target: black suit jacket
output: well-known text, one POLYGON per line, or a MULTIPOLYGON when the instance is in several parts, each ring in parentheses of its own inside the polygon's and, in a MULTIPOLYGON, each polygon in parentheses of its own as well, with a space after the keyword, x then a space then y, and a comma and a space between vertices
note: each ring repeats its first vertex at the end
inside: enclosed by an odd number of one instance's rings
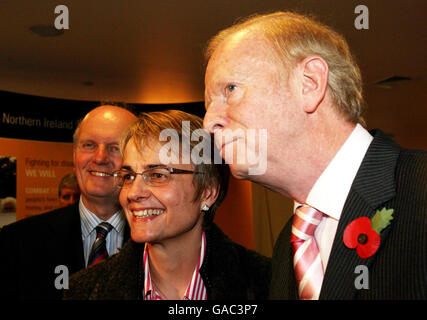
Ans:
MULTIPOLYGON (((333 244, 320 294, 320 299, 427 299, 427 152, 402 149, 378 130, 373 130, 374 138, 354 180, 342 212, 333 244), (353 250, 346 247, 343 242, 343 233, 348 224, 357 218, 365 216, 371 218, 377 210, 384 207, 394 209, 393 219, 388 227, 381 232, 381 243, 377 252, 369 258, 363 259, 353 250), (358 265, 365 265, 369 271, 369 289, 357 289, 354 282, 360 274, 354 271, 358 265)), ((273 254, 273 272, 269 298, 276 299, 298 299, 292 261, 292 253, 290 240, 292 217, 278 237, 273 254)))
MULTIPOLYGON (((78 201, 76 204, 32 217, 24 219, 3 227, 0 231, 0 299, 61 299, 62 291, 55 288, 55 279, 64 272, 55 273, 55 268, 60 265, 67 266, 70 275, 86 267, 85 266, 78 201)), ((129 229, 127 225, 125 229, 124 242, 129 238, 129 229)))

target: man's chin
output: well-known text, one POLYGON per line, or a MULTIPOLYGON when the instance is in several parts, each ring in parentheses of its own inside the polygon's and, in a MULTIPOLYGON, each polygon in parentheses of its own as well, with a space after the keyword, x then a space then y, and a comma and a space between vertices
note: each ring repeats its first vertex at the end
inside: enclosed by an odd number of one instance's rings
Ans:
POLYGON ((84 193, 87 199, 91 199, 99 201, 103 199, 112 201, 110 200, 116 199, 118 202, 118 198, 120 191, 119 189, 100 190, 98 189, 92 190, 94 189, 89 189, 84 192, 84 193))
POLYGON ((253 181, 257 180, 264 175, 266 171, 266 167, 264 166, 251 166, 244 164, 239 164, 235 165, 230 163, 229 168, 230 166, 230 171, 233 176, 238 179, 244 179, 253 181))
POLYGON ((239 164, 231 164, 229 165, 231 174, 237 179, 249 179, 250 181, 250 177, 248 173, 248 167, 247 165, 239 164))

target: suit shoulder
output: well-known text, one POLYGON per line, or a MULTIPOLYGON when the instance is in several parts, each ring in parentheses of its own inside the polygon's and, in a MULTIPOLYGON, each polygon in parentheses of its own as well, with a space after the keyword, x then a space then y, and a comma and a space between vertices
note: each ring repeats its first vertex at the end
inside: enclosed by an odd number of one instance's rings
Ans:
POLYGON ((398 161, 400 165, 405 165, 426 170, 427 166, 427 151, 422 150, 402 149, 398 161))
POLYGON ((108 270, 108 266, 104 261, 96 265, 82 270, 70 276, 69 289, 64 291, 63 299, 68 300, 85 300, 89 299, 95 288, 99 280, 102 275, 108 275, 107 268, 108 270))
POLYGON ((414 192, 417 194, 424 195, 425 199, 425 182, 427 179, 427 152, 420 150, 414 150, 402 149, 397 162, 396 171, 396 177, 397 183, 401 186, 399 190, 408 190, 408 192, 414 192))
POLYGON ((270 278, 271 272, 271 258, 265 256, 253 250, 247 248, 231 240, 215 225, 210 227, 211 236, 210 237, 213 243, 211 246, 215 247, 215 257, 231 263, 238 263, 248 274, 253 276, 257 275, 259 276, 264 275, 270 278))
MULTIPOLYGON (((30 239, 28 238, 39 239, 40 235, 45 235, 54 229, 71 227, 70 226, 75 224, 71 222, 76 214, 79 220, 79 217, 78 209, 71 207, 61 208, 48 212, 26 218, 4 226, 0 230, 0 242, 4 244, 8 242, 12 242, 18 243, 23 239, 30 239)), ((76 219, 75 221, 80 221, 76 219)))
POLYGON ((242 265, 246 265, 249 271, 255 274, 259 274, 259 272, 269 275, 271 274, 271 258, 265 256, 253 250, 248 249, 236 243, 234 243, 235 248, 239 254, 242 265))
MULTIPOLYGON (((71 207, 60 208, 44 213, 22 219, 7 225, 2 228, 2 230, 25 230, 30 229, 35 227, 39 227, 46 226, 47 223, 57 220, 61 220, 65 216, 75 214, 76 210, 73 206, 69 206, 71 207)), ((78 208, 77 211, 78 214, 78 208)))

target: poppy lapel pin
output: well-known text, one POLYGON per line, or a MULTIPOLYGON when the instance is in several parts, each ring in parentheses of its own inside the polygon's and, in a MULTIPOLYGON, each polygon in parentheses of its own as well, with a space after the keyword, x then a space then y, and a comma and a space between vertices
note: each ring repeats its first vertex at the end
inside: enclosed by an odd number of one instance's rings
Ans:
POLYGON ((355 249, 359 256, 363 259, 369 258, 376 252, 380 245, 381 241, 380 232, 388 226, 393 218, 393 209, 386 209, 385 206, 382 210, 377 210, 374 216, 370 219, 367 217, 361 217, 354 220, 347 226, 344 232, 343 237, 344 244, 351 249, 355 249))

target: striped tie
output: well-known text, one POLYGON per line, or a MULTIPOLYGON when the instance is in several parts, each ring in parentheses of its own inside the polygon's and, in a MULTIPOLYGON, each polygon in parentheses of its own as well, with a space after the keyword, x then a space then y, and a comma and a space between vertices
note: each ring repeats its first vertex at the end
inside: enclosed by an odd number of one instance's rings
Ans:
POLYGON ((324 275, 322 263, 318 247, 314 237, 314 233, 322 218, 322 213, 307 205, 304 205, 297 208, 293 220, 291 240, 293 251, 293 261, 296 280, 299 296, 303 300, 318 299, 324 275))
POLYGON ((94 265, 107 258, 108 257, 108 253, 106 247, 106 237, 109 231, 113 228, 112 225, 106 222, 102 222, 96 227, 97 237, 93 243, 91 251, 88 262, 88 267, 94 265))

